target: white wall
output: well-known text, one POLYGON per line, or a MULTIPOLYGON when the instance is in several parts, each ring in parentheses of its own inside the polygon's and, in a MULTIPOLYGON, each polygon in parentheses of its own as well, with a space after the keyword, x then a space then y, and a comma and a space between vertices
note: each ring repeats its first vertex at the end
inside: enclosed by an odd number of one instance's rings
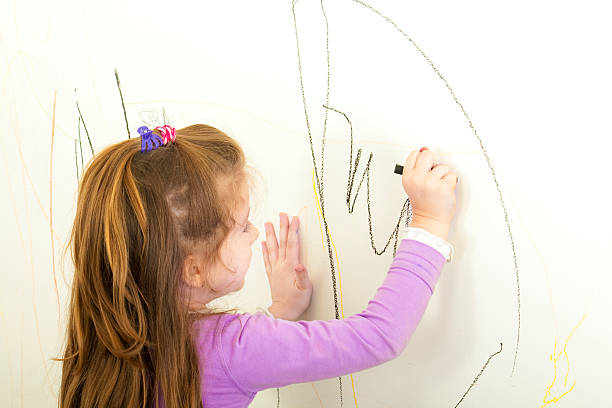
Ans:
MULTIPOLYGON (((380 251, 391 234, 406 196, 393 169, 414 149, 426 146, 459 174, 456 217, 448 239, 456 248, 453 262, 446 265, 425 316, 403 354, 395 361, 352 375, 359 407, 454 407, 492 353, 499 351, 460 405, 506 407, 556 405, 567 407, 608 405, 611 330, 609 176, 611 60, 608 40, 612 35, 605 3, 513 2, 370 2, 391 19, 429 56, 467 111, 488 155, 501 191, 501 198, 482 147, 444 83, 415 47, 387 21, 353 0, 324 3, 329 26, 331 79, 329 105, 347 114, 353 123, 354 150, 363 149, 358 178, 372 152, 370 180, 374 242, 380 251), (517 270, 520 280, 521 332, 516 369, 512 375, 517 333, 517 270)), ((223 300, 248 310, 269 303, 269 294, 260 248, 265 220, 278 225, 278 211, 301 216, 304 257, 316 290, 307 319, 334 319, 329 262, 313 184, 314 170, 301 95, 291 1, 158 2, 37 2, 7 1, 0 16, 1 156, 1 251, 4 268, 0 282, 0 406, 56 406, 61 366, 49 359, 60 354, 72 267, 68 256, 63 263, 59 253, 67 238, 75 208, 76 178, 74 142, 78 132, 74 88, 96 151, 127 136, 113 70, 118 68, 132 135, 142 123, 141 111, 165 109, 176 128, 196 123, 212 124, 238 140, 262 176, 261 188, 252 197, 252 220, 261 230, 244 290, 223 300), (53 163, 52 183, 53 246, 50 223, 50 159, 53 163), (56 89, 55 127, 51 159, 53 100, 56 89)), ((393 243, 378 257, 370 245, 365 180, 352 215, 345 206, 350 144, 346 120, 335 112, 328 113, 325 149, 325 211, 341 276, 344 316, 362 311, 383 280, 392 259, 393 243)), ((307 103, 316 160, 320 170, 326 81, 325 24, 319 1, 300 0, 295 6, 307 103)), ((338 378, 309 384, 297 384, 280 389, 281 407, 339 406, 338 378)), ((276 388, 259 393, 253 407, 276 406, 276 388)), ((344 406, 355 405, 350 375, 343 378, 344 406)), ((84 144, 85 162, 91 155, 84 144)))

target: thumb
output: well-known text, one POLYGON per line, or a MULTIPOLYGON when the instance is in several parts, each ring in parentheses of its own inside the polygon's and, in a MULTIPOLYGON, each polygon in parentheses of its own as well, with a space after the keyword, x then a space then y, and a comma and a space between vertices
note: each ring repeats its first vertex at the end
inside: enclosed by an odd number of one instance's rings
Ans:
POLYGON ((300 264, 299 264, 295 266, 296 278, 296 282, 298 286, 300 289, 304 289, 308 286, 309 280, 308 274, 307 270, 304 265, 300 264))

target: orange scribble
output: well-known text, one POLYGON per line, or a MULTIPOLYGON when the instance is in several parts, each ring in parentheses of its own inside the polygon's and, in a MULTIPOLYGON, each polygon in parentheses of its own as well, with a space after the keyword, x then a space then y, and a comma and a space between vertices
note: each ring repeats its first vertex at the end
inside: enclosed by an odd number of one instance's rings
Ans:
MULTIPOLYGON (((8 188, 13 210, 14 218, 17 225, 17 230, 24 253, 29 263, 32 286, 32 304, 35 321, 36 336, 45 372, 46 382, 51 386, 52 384, 46 362, 46 358, 43 350, 37 309, 34 274, 32 242, 32 234, 28 202, 25 188, 23 190, 25 215, 26 222, 29 241, 29 255, 27 254, 26 241, 20 225, 17 210, 17 204, 15 201, 15 193, 13 189, 11 179, 8 175, 11 174, 7 165, 8 159, 4 154, 5 149, 0 149, 3 158, 0 162, 4 164, 8 188)), ((21 139, 18 131, 14 125, 11 129, 13 130, 20 158, 22 180, 25 187, 25 176, 28 176, 34 194, 38 198, 27 169, 21 148, 21 139)), ((23 406, 23 355, 21 355, 21 360, 20 364, 21 370, 21 401, 23 406)), ((11 64, 7 59, 8 84, 12 84, 11 64)), ((15 105, 12 105, 11 113, 15 125, 18 121, 15 105)), ((15 98, 14 87, 11 86, 13 99, 15 98)), ((23 325, 23 308, 22 310, 22 327, 23 325)), ((46 216, 46 214, 41 208, 42 213, 46 216)), ((0 138, 4 138, 1 134, 0 138)))
POLYGON ((311 383, 313 389, 319 400, 321 407, 324 408, 323 405, 322 401, 318 392, 314 384, 315 383, 311 383))
POLYGON ((54 288, 56 296, 57 301, 58 315, 58 320, 60 316, 60 302, 55 267, 55 258, 53 228, 53 214, 52 210, 53 194, 52 190, 53 184, 53 151, 55 124, 56 98, 58 92, 55 89, 53 103, 52 126, 51 140, 50 155, 50 180, 49 215, 49 220, 51 240, 52 262, 52 267, 54 282, 54 288))

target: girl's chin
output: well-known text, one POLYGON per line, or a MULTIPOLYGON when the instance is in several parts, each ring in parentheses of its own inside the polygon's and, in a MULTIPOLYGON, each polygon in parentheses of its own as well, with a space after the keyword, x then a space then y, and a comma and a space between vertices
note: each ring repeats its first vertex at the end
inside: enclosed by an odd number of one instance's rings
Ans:
POLYGON ((239 282, 234 281, 231 291, 227 293, 234 293, 244 288, 245 280, 244 278, 239 282))

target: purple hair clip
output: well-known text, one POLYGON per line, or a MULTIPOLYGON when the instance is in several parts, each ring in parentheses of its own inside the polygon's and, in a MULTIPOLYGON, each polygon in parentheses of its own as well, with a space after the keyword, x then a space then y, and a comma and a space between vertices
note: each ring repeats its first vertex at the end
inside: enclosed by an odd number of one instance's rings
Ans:
POLYGON ((164 144, 160 136, 154 133, 147 126, 143 126, 138 128, 138 132, 141 136, 141 152, 150 151, 156 149, 160 146, 164 144))

